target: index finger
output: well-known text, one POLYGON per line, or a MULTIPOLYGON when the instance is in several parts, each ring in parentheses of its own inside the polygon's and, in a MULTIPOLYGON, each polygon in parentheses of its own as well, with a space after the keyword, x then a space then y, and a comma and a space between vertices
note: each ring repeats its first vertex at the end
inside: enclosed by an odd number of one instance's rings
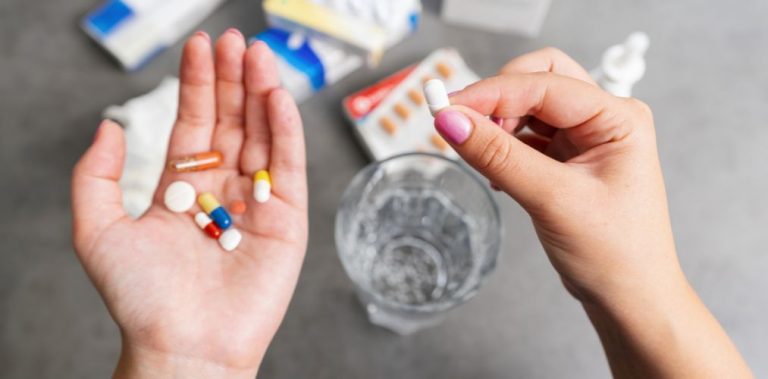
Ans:
MULTIPOLYGON (((511 60, 500 69, 499 74, 518 74, 540 72, 549 72, 582 80, 591 84, 597 85, 589 74, 582 66, 561 50, 553 47, 548 47, 519 56, 511 60)), ((517 119, 507 119, 501 123, 505 130, 513 130, 517 132, 527 124, 531 130, 542 135, 550 137, 556 130, 542 123, 537 123, 525 117, 517 119), (543 125, 540 128, 532 127, 532 125, 543 125)))
POLYGON ((627 117, 630 112, 626 100, 615 97, 584 81, 547 72, 546 73, 510 74, 493 77, 479 81, 451 95, 451 104, 467 106, 482 114, 491 114, 505 119, 532 116, 551 126, 562 129, 574 129, 568 131, 573 143, 577 146, 587 148, 622 137, 628 133, 627 117))

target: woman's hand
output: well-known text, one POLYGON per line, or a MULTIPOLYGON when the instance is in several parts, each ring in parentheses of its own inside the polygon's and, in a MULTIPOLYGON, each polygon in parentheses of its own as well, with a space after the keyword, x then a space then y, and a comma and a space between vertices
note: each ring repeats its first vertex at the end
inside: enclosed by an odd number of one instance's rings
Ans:
POLYGON ((215 169, 192 173, 164 172, 150 209, 138 221, 125 216, 118 184, 124 161, 123 129, 111 122, 103 121, 91 146, 74 169, 72 184, 75 250, 122 332, 123 350, 116 376, 253 377, 267 348, 282 319, 294 289, 306 249, 307 237, 307 196, 303 132, 299 113, 291 96, 280 87, 273 54, 265 44, 258 42, 247 48, 243 36, 233 28, 220 37, 212 54, 210 37, 200 32, 191 37, 185 46, 180 71, 181 80, 178 117, 171 136, 167 159, 213 150, 223 153, 223 165, 215 169), (234 226, 243 234, 241 245, 233 252, 225 252, 217 242, 199 229, 190 213, 171 213, 162 203, 165 188, 174 180, 188 181, 200 192, 212 192, 224 206, 237 199, 247 203, 247 213, 233 216, 234 226), (270 169, 273 196, 267 203, 257 203, 252 197, 254 171, 270 169))
POLYGON ((667 287, 683 279, 676 259, 662 176, 657 156, 652 116, 647 106, 637 100, 614 97, 598 88, 583 69, 557 50, 548 49, 527 55, 510 62, 499 76, 481 81, 450 96, 453 107, 439 113, 435 122, 437 129, 451 142, 462 157, 520 203, 531 216, 544 248, 570 291, 580 300, 603 301, 626 289, 658 290, 647 286, 667 287), (467 130, 463 140, 451 137, 451 130, 467 130), (491 116, 503 120, 502 129, 485 116, 491 116), (565 71, 569 76, 545 71, 549 69, 565 71), (645 279, 652 277, 660 279, 650 282, 645 279))
POLYGON ((653 118, 648 106, 635 99, 614 97, 598 88, 583 68, 557 49, 545 49, 516 59, 505 66, 500 75, 476 83, 451 95, 452 105, 436 114, 435 127, 465 160, 518 202, 530 215, 546 253, 568 290, 582 302, 601 336, 616 376, 662 377, 681 376, 703 377, 748 376, 749 371, 730 341, 687 283, 677 260, 668 213, 664 184, 656 148, 653 118))

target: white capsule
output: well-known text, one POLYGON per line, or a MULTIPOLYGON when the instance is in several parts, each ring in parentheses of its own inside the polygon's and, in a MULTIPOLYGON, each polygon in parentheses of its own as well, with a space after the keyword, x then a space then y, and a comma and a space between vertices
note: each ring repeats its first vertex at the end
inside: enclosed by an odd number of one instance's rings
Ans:
POLYGON ((203 212, 198 212, 197 214, 196 212, 194 219, 197 225, 202 229, 203 229, 209 224, 212 222, 211 218, 206 214, 203 212))
POLYGON ((444 83, 438 79, 431 79, 424 84, 423 89, 428 107, 433 116, 438 112, 444 108, 450 106, 450 101, 444 83))
POLYGON ((190 183, 182 181, 177 181, 170 184, 167 188, 164 195, 164 203, 167 208, 173 212, 181 213, 191 209, 195 202, 196 198, 196 193, 194 188, 190 183))
POLYGON ((222 248, 227 251, 232 251, 237 248, 242 239, 242 235, 237 229, 233 228, 229 228, 223 232, 218 240, 222 248))
POLYGON ((255 200, 260 203, 263 203, 269 200, 271 196, 271 179, 269 174, 267 170, 259 170, 254 176, 254 180, 253 195, 255 200))

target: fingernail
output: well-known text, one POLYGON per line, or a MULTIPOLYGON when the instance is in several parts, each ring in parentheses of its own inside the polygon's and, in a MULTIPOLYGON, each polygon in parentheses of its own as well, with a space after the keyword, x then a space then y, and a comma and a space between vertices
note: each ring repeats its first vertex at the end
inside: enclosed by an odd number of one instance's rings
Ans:
POLYGON ((257 39, 251 43, 251 46, 257 45, 259 45, 255 47, 261 49, 268 48, 268 45, 263 40, 257 39))
POLYGON ((461 91, 453 91, 448 93, 448 97, 450 97, 458 93, 459 92, 461 91))
POLYGON ((204 37, 206 40, 210 42, 210 37, 208 33, 204 31, 198 31, 194 33, 196 34, 194 35, 204 37))
POLYGON ((500 126, 503 126, 503 121, 505 121, 501 118, 496 116, 490 116, 490 120, 496 124, 500 126))
POLYGON ((449 109, 438 113, 435 119, 435 128, 441 136, 453 144, 459 145, 466 141, 470 135, 472 130, 472 122, 461 112, 449 109))
POLYGON ((231 33, 236 35, 242 38, 244 38, 243 34, 236 28, 228 28, 225 33, 231 33))

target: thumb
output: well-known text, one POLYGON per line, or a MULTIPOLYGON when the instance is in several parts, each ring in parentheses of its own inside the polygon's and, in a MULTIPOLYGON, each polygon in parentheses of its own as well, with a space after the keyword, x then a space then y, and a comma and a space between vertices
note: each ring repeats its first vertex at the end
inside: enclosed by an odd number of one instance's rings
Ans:
POLYGON ((122 174, 125 151, 124 133, 121 127, 112 121, 104 120, 97 130, 93 143, 74 167, 71 186, 73 217, 73 229, 75 249, 81 254, 90 247, 101 233, 116 221, 126 216, 122 206, 122 196, 118 182, 122 174))
POLYGON ((434 123, 436 129, 466 162, 511 196, 530 212, 539 210, 562 184, 563 177, 569 173, 563 164, 550 158, 522 142, 486 117, 470 108, 462 106, 452 106, 442 110, 436 115, 434 123))

